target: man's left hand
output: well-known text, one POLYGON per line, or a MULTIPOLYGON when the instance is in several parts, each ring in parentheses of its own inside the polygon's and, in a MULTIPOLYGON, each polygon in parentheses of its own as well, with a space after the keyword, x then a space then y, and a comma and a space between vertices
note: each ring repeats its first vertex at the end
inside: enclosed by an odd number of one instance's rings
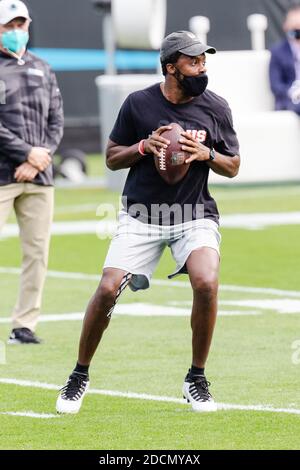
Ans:
POLYGON ((27 162, 25 162, 18 167, 17 166, 14 176, 16 180, 18 183, 25 182, 31 182, 35 178, 38 173, 38 170, 30 164, 27 162))
POLYGON ((210 149, 198 141, 196 138, 192 137, 189 133, 183 131, 182 136, 182 138, 178 141, 182 144, 181 149, 191 154, 191 156, 184 162, 186 163, 190 163, 195 160, 202 161, 209 161, 210 149))

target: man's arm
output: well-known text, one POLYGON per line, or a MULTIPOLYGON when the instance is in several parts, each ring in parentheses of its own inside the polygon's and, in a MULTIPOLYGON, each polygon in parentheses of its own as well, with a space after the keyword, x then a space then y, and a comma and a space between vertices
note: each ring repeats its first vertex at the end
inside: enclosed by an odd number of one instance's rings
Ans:
POLYGON ((63 130, 62 106, 61 102, 60 93, 57 93, 57 83, 54 73, 51 77, 51 95, 49 115, 48 121, 49 125, 46 133, 49 144, 47 147, 35 147, 29 144, 0 122, 0 153, 22 165, 23 163, 28 162, 39 171, 44 171, 52 161, 49 155, 50 152, 54 152, 61 138, 63 130))
POLYGON ((46 147, 49 147, 51 155, 55 155, 54 154, 63 136, 64 122, 63 104, 61 94, 57 82, 55 74, 51 71, 49 80, 51 81, 51 88, 50 105, 48 119, 48 126, 46 130, 46 147))
POLYGON ((38 174, 38 170, 29 163, 28 162, 24 162, 24 163, 17 167, 15 172, 14 177, 18 183, 25 182, 32 182, 37 175, 38 174))
POLYGON ((106 164, 109 169, 114 171, 122 169, 129 168, 144 157, 138 152, 138 143, 131 146, 121 146, 114 142, 109 139, 106 151, 106 164))
POLYGON ((123 146, 116 143, 109 139, 106 151, 106 164, 109 169, 114 171, 131 167, 143 158, 148 154, 152 154, 155 156, 160 156, 159 149, 167 146, 170 142, 159 135, 164 131, 171 128, 170 126, 162 126, 154 131, 148 138, 143 140, 144 154, 143 156, 139 151, 139 143, 136 143, 130 146, 123 146))
POLYGON ((31 150, 32 146, 19 137, 14 133, 7 128, 0 122, 0 152, 4 155, 10 158, 18 163, 22 163, 26 161, 31 150))
POLYGON ((287 94, 289 87, 284 81, 282 75, 283 70, 282 69, 284 65, 281 63, 280 56, 278 56, 278 52, 274 51, 271 55, 270 63, 269 68, 269 76, 271 89, 276 98, 287 98, 287 94))
POLYGON ((27 161, 39 171, 44 171, 50 163, 51 159, 48 154, 49 150, 45 148, 41 147, 33 147, 20 138, 14 133, 8 129, 0 123, 0 153, 1 153, 15 161, 17 163, 23 164, 27 161))
POLYGON ((212 161, 209 160, 207 163, 210 168, 216 173, 223 176, 230 178, 236 177, 239 171, 240 163, 240 155, 231 156, 223 155, 219 152, 215 152, 215 159, 212 161))
POLYGON ((215 152, 215 158, 212 162, 210 159, 210 149, 204 145, 200 143, 187 132, 182 133, 183 137, 179 142, 183 144, 181 149, 188 152, 192 154, 186 161, 186 163, 190 163, 195 160, 202 161, 206 162, 211 169, 216 173, 226 177, 233 178, 238 174, 240 163, 240 155, 230 156, 224 155, 218 152, 215 152))

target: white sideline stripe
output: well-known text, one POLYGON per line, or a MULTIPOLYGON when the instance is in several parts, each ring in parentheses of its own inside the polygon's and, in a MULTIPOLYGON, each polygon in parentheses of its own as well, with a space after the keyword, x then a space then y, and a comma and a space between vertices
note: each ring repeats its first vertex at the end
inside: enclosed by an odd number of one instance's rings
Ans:
MULTIPOLYGON (((56 314, 43 315, 39 315, 39 322, 42 323, 52 322, 67 321, 78 321, 83 319, 84 315, 81 311, 77 313, 56 314)), ((0 324, 7 324, 11 323, 11 318, 7 317, 2 317, 4 318, 0 318, 0 324)))
MULTIPOLYGON (((105 221, 97 220, 81 220, 79 221, 53 222, 51 226, 51 235, 66 235, 89 234, 97 235, 103 236, 103 234, 110 237, 114 234, 117 228, 117 220, 109 220, 105 221)), ((18 224, 6 224, 2 229, 0 238, 17 237, 19 236, 19 228, 18 224)))
POLYGON ((229 292, 241 292, 245 293, 264 294, 268 294, 276 296, 295 297, 300 297, 300 291, 294 291, 278 289, 271 288, 249 287, 245 286, 225 285, 221 285, 220 288, 221 290, 229 292))
POLYGON ((79 214, 77 213, 96 211, 100 204, 81 204, 79 205, 75 205, 57 206, 55 209, 55 214, 67 214, 74 213, 79 214))
MULTIPOLYGON (((221 228, 246 229, 263 229, 270 226, 293 225, 300 225, 300 212, 280 212, 278 213, 250 213, 232 214, 221 216, 221 228)), ((51 228, 51 234, 56 235, 97 234, 101 236, 110 236, 114 234, 117 228, 117 219, 108 219, 106 220, 89 220, 71 221, 53 222, 51 228)), ((19 236, 19 228, 17 224, 6 224, 3 228, 1 233, 2 237, 15 237, 19 236)))
POLYGON ((51 414, 43 414, 36 413, 32 411, 23 411, 21 412, 0 412, 0 415, 6 415, 24 417, 35 418, 42 419, 46 419, 57 418, 61 417, 59 415, 51 414))
POLYGON ((300 299, 277 299, 257 299, 235 300, 226 300, 220 301, 220 305, 235 307, 250 308, 254 308, 262 310, 270 310, 275 311, 280 314, 289 314, 300 313, 300 299))
POLYGON ((261 229, 273 226, 290 225, 300 225, 300 211, 296 212, 277 212, 271 213, 248 213, 233 214, 225 215, 220 217, 220 226, 224 228, 249 229, 261 229))
POLYGON ((105 188, 106 186, 106 179, 103 177, 96 177, 88 176, 90 177, 86 177, 81 181, 76 183, 66 179, 62 178, 57 178, 55 182, 55 187, 61 189, 72 190, 80 188, 105 188))
MULTIPOLYGON (((182 309, 174 307, 155 306, 151 304, 138 304, 124 304, 116 306, 114 311, 113 316, 122 316, 147 317, 189 317, 191 314, 191 309, 182 309)), ((70 312, 72 313, 52 314, 44 314, 40 315, 39 320, 40 323, 66 321, 78 321, 82 320, 84 316, 84 312, 70 312)), ((251 310, 232 310, 234 311, 226 310, 218 310, 218 316, 237 316, 260 315, 261 311, 251 310)), ((0 324, 11 324, 11 317, 2 317, 0 320, 0 324)))
MULTIPOLYGON (((300 297, 300 291, 295 291, 269 288, 265 288, 246 286, 224 285, 220 285, 220 290, 227 292, 236 292, 260 294, 268 294, 276 296, 295 297, 300 297)), ((100 281, 101 277, 101 273, 97 274, 89 274, 77 272, 68 272, 49 270, 47 273, 47 277, 52 278, 75 280, 100 281)), ((164 280, 156 279, 152 279, 151 284, 153 285, 170 287, 189 288, 191 287, 189 282, 185 281, 164 280)), ((19 275, 21 272, 21 268, 9 267, 0 267, 0 274, 14 274, 19 275)))
MULTIPOLYGON (((165 402, 181 404, 186 404, 185 400, 174 397, 166 396, 159 396, 155 395, 130 392, 123 392, 110 390, 94 389, 89 389, 87 393, 96 395, 100 395, 143 400, 165 402)), ((268 405, 267 406, 261 405, 243 405, 219 403, 217 405, 219 410, 231 410, 254 411, 266 412, 283 413, 300 415, 300 409, 288 408, 278 408, 268 405)), ((62 386, 40 382, 36 382, 25 380, 21 380, 6 378, 0 378, 0 383, 5 384, 42 389, 53 390, 59 390, 62 386)))
MULTIPOLYGON (((241 314, 244 312, 245 315, 252 315, 261 313, 264 311, 271 310, 279 314, 300 314, 300 300, 298 299, 281 298, 281 299, 276 298, 268 299, 257 299, 235 300, 218 300, 218 307, 224 306, 233 308, 240 307, 248 309, 246 310, 233 310, 233 312, 239 312, 236 314, 241 314), (247 310, 250 308, 254 308, 259 310, 247 310)), ((192 307, 192 301, 172 301, 167 304, 176 307, 188 307, 192 307)))
POLYGON ((46 383, 37 381, 33 381, 23 380, 8 378, 0 378, 0 383, 8 385, 16 385, 26 387, 36 388, 48 390, 58 390, 62 387, 60 386, 46 383))

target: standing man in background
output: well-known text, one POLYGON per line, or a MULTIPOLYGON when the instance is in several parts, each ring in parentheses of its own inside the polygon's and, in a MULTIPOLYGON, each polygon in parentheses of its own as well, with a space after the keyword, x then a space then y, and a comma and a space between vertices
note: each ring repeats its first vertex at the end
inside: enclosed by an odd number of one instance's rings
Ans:
POLYGON ((275 106, 276 110, 290 110, 295 112, 300 116, 300 4, 294 4, 288 11, 283 25, 283 29, 287 37, 271 49, 271 58, 269 71, 271 88, 275 98, 275 106))
POLYGON ((54 197, 52 158, 63 135, 63 112, 61 95, 57 85, 56 77, 47 63, 26 50, 29 37, 29 27, 31 20, 27 7, 21 0, 0 0, 0 164, 0 231, 4 225, 10 213, 14 208, 20 230, 23 257, 19 296, 13 312, 13 327, 8 343, 40 343, 40 339, 35 335, 35 331, 40 311, 42 294, 47 267, 54 197))

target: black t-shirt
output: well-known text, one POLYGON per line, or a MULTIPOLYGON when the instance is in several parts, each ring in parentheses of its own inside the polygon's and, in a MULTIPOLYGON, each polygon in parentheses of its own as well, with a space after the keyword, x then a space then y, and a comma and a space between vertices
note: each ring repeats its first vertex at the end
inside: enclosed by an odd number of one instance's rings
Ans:
MULTIPOLYGON (((143 90, 135 92, 129 95, 122 106, 113 129, 109 138, 118 145, 130 146, 149 136, 152 132, 161 126, 176 122, 186 131, 199 139, 204 145, 230 157, 239 153, 239 146, 233 126, 230 108, 225 100, 209 90, 185 104, 174 104, 167 100, 161 91, 158 83, 143 90)), ((124 187, 122 199, 125 210, 131 215, 149 223, 168 225, 203 218, 211 219, 218 223, 219 216, 216 204, 209 192, 207 187, 209 168, 206 162, 196 161, 192 162, 187 173, 183 179, 174 185, 167 184, 157 172, 154 162, 153 154, 145 156, 131 167, 124 187), (176 217, 171 214, 171 219, 162 215, 161 207, 182 208, 182 220, 178 220, 178 209, 176 217)))

